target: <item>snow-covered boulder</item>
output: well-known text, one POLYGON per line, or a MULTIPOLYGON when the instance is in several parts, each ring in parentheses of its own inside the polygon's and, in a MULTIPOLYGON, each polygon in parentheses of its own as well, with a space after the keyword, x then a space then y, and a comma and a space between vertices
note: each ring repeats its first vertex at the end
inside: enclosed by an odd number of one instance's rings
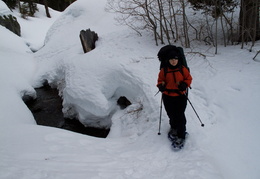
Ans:
POLYGON ((124 31, 116 32, 111 32, 109 28, 114 29, 115 25, 107 22, 112 15, 104 11, 104 7, 94 10, 89 8, 88 4, 83 1, 78 1, 67 8, 56 22, 52 26, 48 32, 45 42, 45 46, 35 54, 39 67, 36 75, 35 86, 39 86, 44 80, 48 80, 49 83, 58 87, 63 98, 63 110, 65 117, 76 118, 80 120, 85 126, 103 128, 110 128, 112 124, 112 117, 120 109, 117 103, 118 97, 124 96, 130 100, 134 105, 145 102, 147 111, 153 111, 149 105, 150 98, 155 92, 151 90, 143 73, 147 71, 140 61, 140 59, 147 61, 144 52, 140 50, 143 46, 136 40, 130 45, 124 42, 130 38, 124 31), (96 48, 88 53, 83 53, 79 37, 80 31, 89 28, 99 34, 99 39, 96 44, 96 48), (95 17, 96 19, 86 19, 86 17, 95 17), (105 28, 100 28, 100 24, 104 24, 105 28), (119 51, 114 49, 122 49, 119 51))

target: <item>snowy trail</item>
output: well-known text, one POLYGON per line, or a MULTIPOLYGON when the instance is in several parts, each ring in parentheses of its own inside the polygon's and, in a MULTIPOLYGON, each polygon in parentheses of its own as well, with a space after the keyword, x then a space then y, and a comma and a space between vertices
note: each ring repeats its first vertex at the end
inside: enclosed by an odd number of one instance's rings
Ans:
POLYGON ((12 143, 13 148, 19 147, 20 152, 17 154, 15 149, 2 156, 1 168, 5 171, 5 176, 2 175, 1 178, 13 178, 19 175, 19 178, 26 178, 30 175, 30 178, 69 178, 73 177, 80 178, 106 178, 166 178, 208 178, 217 179, 222 178, 213 163, 211 163, 208 156, 195 146, 192 135, 187 142, 187 145, 183 151, 173 152, 170 147, 170 144, 165 134, 159 136, 151 130, 140 136, 132 136, 127 138, 109 139, 101 139, 89 137, 74 133, 52 128, 30 126, 31 131, 24 131, 21 125, 20 131, 16 130, 16 134, 20 137, 20 143, 12 143), (22 135, 31 136, 31 138, 23 139, 22 135), (38 138, 32 136, 36 134, 38 138))

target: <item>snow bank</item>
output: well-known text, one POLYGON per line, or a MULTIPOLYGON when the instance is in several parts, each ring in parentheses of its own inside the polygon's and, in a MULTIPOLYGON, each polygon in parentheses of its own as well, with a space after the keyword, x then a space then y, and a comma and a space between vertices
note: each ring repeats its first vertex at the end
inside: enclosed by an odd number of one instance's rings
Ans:
POLYGON ((10 10, 6 4, 2 1, 0 1, 0 16, 12 14, 11 10, 10 10))
POLYGON ((0 78, 1 84, 0 93, 0 97, 3 102, 0 105, 0 110, 6 112, 1 112, 1 116, 6 120, 2 121, 2 125, 8 124, 12 124, 13 122, 22 123, 31 123, 35 124, 33 117, 23 119, 23 117, 27 116, 29 112, 26 107, 21 100, 21 97, 25 94, 35 97, 35 91, 31 85, 33 72, 34 74, 35 66, 32 56, 29 49, 21 38, 4 27, 0 25, 0 37, 1 41, 0 46, 1 52, 0 50, 1 63, 0 78), (21 107, 24 110, 20 110, 21 107))
MULTIPOLYGON (((145 79, 141 79, 141 75, 124 63, 131 63, 133 59, 129 59, 125 54, 131 53, 133 58, 139 59, 147 57, 138 50, 144 47, 136 42, 131 43, 131 46, 125 43, 129 38, 125 31, 117 33, 117 43, 114 37, 115 32, 111 33, 109 27, 101 30, 99 26, 100 23, 106 25, 109 16, 111 19, 111 14, 105 13, 102 6, 97 8, 100 14, 95 11, 86 3, 79 2, 66 9, 56 22, 52 26, 48 32, 45 42, 45 46, 35 55, 41 70, 38 72, 36 82, 40 82, 46 80, 55 85, 60 89, 63 97, 63 111, 66 117, 76 117, 86 126, 104 128, 110 128, 112 123, 111 118, 117 109, 116 102, 120 96, 125 96, 133 103, 144 103, 145 107, 148 111, 152 111, 150 105, 146 105, 152 95, 149 84, 145 84, 145 79), (89 28, 98 33, 99 37, 96 47, 93 51, 83 55, 81 44, 79 38, 79 34, 80 30, 89 28), (98 13, 99 24, 96 20, 90 19, 87 24, 83 23, 86 17, 93 16, 98 13), (116 52, 120 49, 120 53, 116 52), (59 32, 64 31, 64 33, 59 32)), ((110 25, 111 29, 114 25, 110 25)), ((143 70, 141 65, 140 70, 143 70)))

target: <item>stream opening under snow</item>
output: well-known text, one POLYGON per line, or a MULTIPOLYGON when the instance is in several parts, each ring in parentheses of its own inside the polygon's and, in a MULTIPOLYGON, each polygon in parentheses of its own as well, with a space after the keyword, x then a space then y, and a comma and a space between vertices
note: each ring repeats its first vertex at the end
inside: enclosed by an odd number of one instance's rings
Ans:
POLYGON ((55 127, 68 130, 75 132, 92 136, 97 137, 106 138, 109 133, 110 129, 104 129, 89 127, 85 127, 79 120, 75 119, 64 118, 64 116, 62 110, 62 99, 59 95, 59 93, 58 89, 54 88, 53 88, 47 83, 45 83, 42 87, 38 88, 35 88, 36 93, 38 98, 34 99, 30 98, 24 99, 24 101, 27 106, 31 111, 37 124, 40 125, 46 126, 55 127))

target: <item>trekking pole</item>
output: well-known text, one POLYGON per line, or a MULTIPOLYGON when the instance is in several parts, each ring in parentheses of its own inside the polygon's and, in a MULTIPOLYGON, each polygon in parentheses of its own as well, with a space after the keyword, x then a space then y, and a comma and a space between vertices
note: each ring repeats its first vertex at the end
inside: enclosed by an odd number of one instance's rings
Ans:
POLYGON ((201 120, 194 107, 193 106, 186 93, 185 94, 185 95, 187 99, 194 111, 200 122, 202 127, 204 127, 204 125, 201 120))
POLYGON ((160 131, 161 127, 161 123, 162 111, 162 104, 163 98, 162 100, 162 96, 161 94, 161 98, 160 111, 160 115, 159 126, 159 130, 158 135, 161 135, 160 131))
POLYGON ((158 92, 153 96, 156 96, 160 91, 158 89, 158 92))

